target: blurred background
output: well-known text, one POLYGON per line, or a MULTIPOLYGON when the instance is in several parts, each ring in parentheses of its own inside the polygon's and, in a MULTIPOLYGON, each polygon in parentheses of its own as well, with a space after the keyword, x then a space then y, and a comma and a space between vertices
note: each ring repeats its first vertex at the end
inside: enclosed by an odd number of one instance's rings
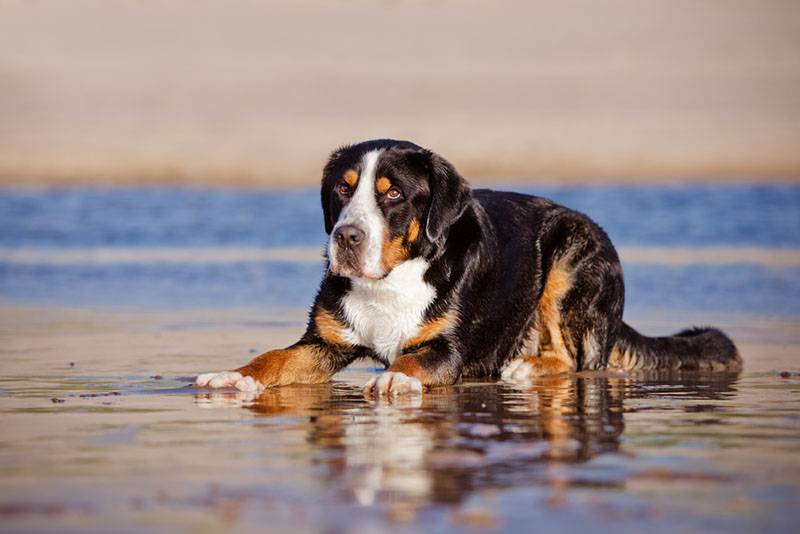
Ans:
POLYGON ((0 180, 5 184, 58 183, 124 184, 165 183, 314 185, 328 152, 340 144, 376 137, 408 138, 446 155, 473 181, 642 181, 798 179, 800 170, 800 3, 794 0, 542 1, 414 0, 275 0, 269 1, 149 0, 3 0, 0 4, 0 180))
POLYGON ((800 494, 800 166, 800 0, 565 0, 560 2, 449 0, 0 0, 0 481, 0 532, 133 530, 443 532, 486 529, 573 532, 796 532, 800 494), (626 283, 625 321, 647 335, 669 334, 693 324, 722 327, 736 342, 746 365, 741 377, 562 377, 527 389, 483 382, 426 393, 421 408, 367 403, 359 388, 378 369, 364 361, 340 373, 331 386, 271 389, 258 400, 186 387, 199 372, 236 368, 263 351, 296 342, 324 271, 319 179, 327 155, 339 145, 377 137, 408 138, 449 158, 473 184, 546 196, 585 213, 604 227, 620 252, 626 283))
POLYGON ((800 2, 773 0, 624 0, 545 2, 453 0, 422 1, 310 0, 234 1, 187 0, 0 0, 0 187, 0 280, 0 304, 168 309, 302 309, 311 302, 324 268, 320 253, 324 241, 317 185, 328 153, 342 144, 378 137, 408 138, 449 158, 473 184, 544 195, 588 214, 605 228, 621 252, 628 287, 627 314, 635 322, 647 316, 671 321, 677 312, 708 322, 712 313, 752 317, 800 314, 800 2))

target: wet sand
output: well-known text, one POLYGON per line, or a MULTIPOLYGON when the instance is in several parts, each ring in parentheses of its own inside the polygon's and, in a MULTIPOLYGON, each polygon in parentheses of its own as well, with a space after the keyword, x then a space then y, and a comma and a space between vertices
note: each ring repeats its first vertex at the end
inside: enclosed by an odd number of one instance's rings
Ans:
POLYGON ((645 2, 634 0, 558 2, 394 1, 376 2, 319 0, 221 3, 174 0, 146 3, 130 0, 41 0, 34 2, 3 2, 0 22, 0 184, 316 184, 328 152, 344 143, 379 137, 410 138, 447 156, 469 178, 484 182, 517 177, 545 181, 653 183, 666 181, 797 180, 800 176, 800 55, 800 4, 790 0, 736 0, 645 2))
MULTIPOLYGON (((530 528, 593 531, 788 531, 796 525, 800 482, 798 410, 800 406, 800 325, 796 319, 720 316, 707 318, 726 328, 738 343, 746 364, 742 375, 604 376, 553 378, 519 388, 484 380, 428 392, 421 402, 374 403, 363 399, 358 388, 375 369, 361 361, 335 377, 333 384, 270 389, 257 400, 232 392, 213 392, 187 387, 195 373, 239 365, 259 351, 293 342, 303 329, 304 311, 275 314, 246 310, 139 313, 32 307, 0 305, 0 357, 3 362, 0 403, 4 430, 0 439, 0 517, 4 530, 219 529, 385 531, 530 528)), ((651 334, 669 332, 697 319, 689 314, 656 314, 628 319, 651 334)))

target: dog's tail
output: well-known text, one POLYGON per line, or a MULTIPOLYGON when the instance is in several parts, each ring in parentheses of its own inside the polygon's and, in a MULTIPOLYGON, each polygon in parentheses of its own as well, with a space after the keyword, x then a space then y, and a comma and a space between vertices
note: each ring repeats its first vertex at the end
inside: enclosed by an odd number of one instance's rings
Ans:
POLYGON ((662 337, 650 337, 644 336, 623 322, 609 361, 609 366, 627 370, 695 370, 736 372, 742 369, 742 360, 732 340, 717 328, 693 328, 682 331, 672 336, 662 337))

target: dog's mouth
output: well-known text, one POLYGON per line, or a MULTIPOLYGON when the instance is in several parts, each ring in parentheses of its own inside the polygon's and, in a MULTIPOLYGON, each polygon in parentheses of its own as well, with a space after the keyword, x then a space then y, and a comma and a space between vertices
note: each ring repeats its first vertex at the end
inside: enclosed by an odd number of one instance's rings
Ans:
POLYGON ((339 248, 334 246, 331 250, 332 254, 329 254, 330 260, 329 269, 334 274, 342 276, 349 276, 358 275, 361 270, 358 255, 353 251, 339 248))
POLYGON ((335 261, 332 266, 332 271, 339 275, 360 276, 362 270, 359 255, 355 251, 348 249, 338 249, 335 254, 335 261))
POLYGON ((377 280, 381 279, 386 275, 383 273, 372 273, 364 269, 362 255, 357 251, 350 249, 344 249, 333 246, 333 254, 330 254, 329 269, 331 273, 340 276, 351 278, 363 278, 373 280, 377 280))

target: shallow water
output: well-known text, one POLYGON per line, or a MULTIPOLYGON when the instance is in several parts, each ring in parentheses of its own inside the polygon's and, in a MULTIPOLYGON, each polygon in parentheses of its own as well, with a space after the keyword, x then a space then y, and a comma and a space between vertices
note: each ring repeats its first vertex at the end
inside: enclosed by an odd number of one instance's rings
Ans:
MULTIPOLYGON (((223 190, 186 188, 76 189, 21 189, 0 191, 0 297, 10 302, 112 307, 132 309, 218 307, 301 307, 312 300, 322 273, 320 252, 325 242, 318 191, 223 190), (271 256, 264 251, 284 251, 271 256)), ((800 315, 800 185, 742 185, 720 186, 691 185, 650 187, 608 186, 515 189, 546 196, 584 212, 601 224, 621 251, 626 279, 627 310, 639 313, 653 309, 722 311, 764 315, 800 315), (689 256, 680 264, 666 263, 674 248, 734 253, 734 262, 689 256), (654 252, 648 262, 641 262, 641 250, 654 252), (788 262, 769 261, 776 254, 788 255, 788 262)))
POLYGON ((105 531, 109 528, 220 528, 349 531, 495 529, 621 530, 696 531, 794 531, 800 494, 800 375, 797 371, 798 322, 762 327, 770 336, 766 344, 746 328, 733 328, 749 368, 741 375, 590 376, 553 378, 520 387, 485 380, 430 391, 420 400, 373 401, 363 398, 359 388, 376 369, 359 364, 337 375, 332 385, 277 387, 254 399, 240 393, 199 390, 190 386, 190 372, 222 362, 241 362, 249 342, 282 343, 300 330, 277 323, 251 324, 247 315, 214 323, 207 318, 164 316, 126 317, 47 312, 4 321, 1 350, 5 368, 0 386, 0 412, 4 428, 0 442, 0 517, 6 530, 65 528, 105 531), (778 370, 793 369, 786 379, 778 370))
POLYGON ((627 320, 648 334, 664 334, 693 323, 713 323, 728 330, 741 349, 746 369, 741 375, 595 375, 546 379, 521 388, 485 380, 430 391, 419 401, 373 402, 362 397, 360 387, 375 370, 363 361, 336 376, 333 384, 272 389, 256 400, 231 391, 214 392, 189 388, 194 373, 238 366, 258 352, 297 340, 321 272, 317 251, 322 240, 316 192, 221 191, 196 189, 0 191, 0 422, 0 530, 219 529, 374 531, 556 529, 560 531, 796 531, 800 518, 800 264, 800 188, 793 186, 680 187, 648 188, 595 187, 541 191, 599 219, 622 251, 628 295, 627 320))

